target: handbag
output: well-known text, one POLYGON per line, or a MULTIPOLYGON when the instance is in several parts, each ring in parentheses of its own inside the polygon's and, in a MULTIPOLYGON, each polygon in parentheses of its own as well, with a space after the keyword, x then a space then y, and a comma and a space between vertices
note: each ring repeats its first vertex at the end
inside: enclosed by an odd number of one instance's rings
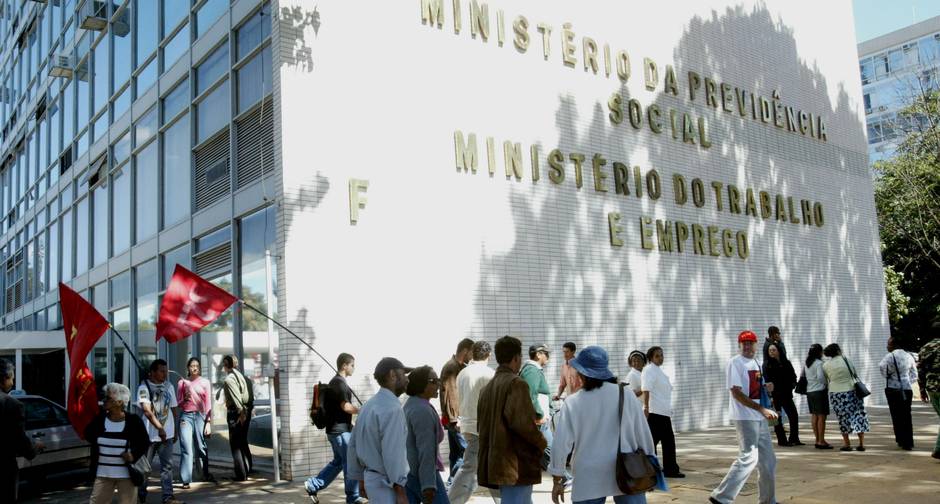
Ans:
POLYGON ((854 390, 855 394, 859 399, 863 399, 871 394, 869 389, 858 377, 853 367, 849 361, 843 356, 843 360, 844 360, 851 374, 855 381, 854 386, 854 390))
POLYGON ((794 390, 797 394, 806 395, 807 393, 808 382, 805 373, 805 369, 801 374, 801 375, 798 381, 794 390))
MULTIPOLYGON (((643 450, 639 449, 632 453, 622 453, 622 441, 620 431, 618 427, 618 445, 616 467, 615 473, 618 487, 624 494, 631 495, 641 494, 653 490, 657 483, 657 471, 643 450)), ((620 383, 619 387, 618 426, 622 423, 625 385, 620 383)))
POLYGON ((148 453, 146 453, 133 463, 128 463, 127 466, 131 481, 137 487, 142 486, 147 480, 152 468, 151 461, 148 448, 148 453))
MULTIPOLYGON (((898 397, 902 396, 902 389, 898 388, 888 387, 886 385, 885 392, 886 396, 890 399, 893 397, 898 397)), ((891 354, 894 361, 895 367, 895 373, 898 379, 899 386, 901 384, 901 380, 900 376, 898 363, 896 357, 893 352, 891 354)))

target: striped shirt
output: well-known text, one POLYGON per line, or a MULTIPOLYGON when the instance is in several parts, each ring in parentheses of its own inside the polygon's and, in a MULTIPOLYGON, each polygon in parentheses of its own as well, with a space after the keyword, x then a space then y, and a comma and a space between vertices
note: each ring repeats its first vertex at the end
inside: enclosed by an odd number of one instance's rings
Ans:
POLYGON ((130 478, 126 463, 121 456, 127 449, 127 440, 121 438, 123 432, 125 428, 125 421, 114 422, 105 417, 105 430, 100 436, 97 441, 99 458, 96 476, 108 478, 130 478))

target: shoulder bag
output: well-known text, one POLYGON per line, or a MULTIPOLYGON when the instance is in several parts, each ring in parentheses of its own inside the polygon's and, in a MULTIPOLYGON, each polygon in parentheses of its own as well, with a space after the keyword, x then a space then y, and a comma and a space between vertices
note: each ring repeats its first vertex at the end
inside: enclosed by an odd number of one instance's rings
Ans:
POLYGON ((900 375, 899 366, 895 355, 892 351, 891 353, 895 366, 895 373, 897 376, 899 386, 897 388, 893 387, 888 387, 886 383, 885 392, 886 396, 890 396, 889 399, 894 397, 898 397, 902 395, 902 390, 901 388, 902 384, 900 375))
POLYGON ((618 440, 618 445, 616 467, 615 471, 618 488, 625 494, 630 495, 642 494, 654 489, 657 483, 657 471, 643 450, 639 449, 632 453, 622 453, 621 434, 620 426, 622 422, 625 385, 619 384, 618 430, 617 434, 618 440))
POLYGON ((801 373, 801 375, 798 381, 794 390, 798 394, 803 395, 807 394, 808 381, 807 381, 805 369, 801 373))
POLYGON ((854 390, 855 394, 859 399, 863 399, 871 394, 869 389, 858 377, 853 367, 849 361, 843 356, 843 359, 850 372, 851 375, 855 381, 854 384, 854 390))
MULTIPOLYGON (((149 446, 145 453, 136 461, 131 463, 127 463, 128 472, 131 480, 135 487, 140 487, 146 483, 152 468, 150 448, 149 450, 149 446)), ((151 403, 151 408, 153 404, 154 395, 148 381, 145 378, 144 383, 147 388, 148 393, 151 403)), ((128 440, 128 452, 130 449, 130 440, 128 440)), ((149 421, 144 417, 143 422, 149 421)), ((148 441, 150 441, 148 433, 148 441)))

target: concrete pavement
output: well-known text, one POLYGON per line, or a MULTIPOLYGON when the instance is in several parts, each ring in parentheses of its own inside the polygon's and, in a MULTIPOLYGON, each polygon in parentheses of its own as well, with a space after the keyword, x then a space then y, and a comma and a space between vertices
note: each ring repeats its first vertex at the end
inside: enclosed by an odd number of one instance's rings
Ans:
MULTIPOLYGON (((929 405, 915 403, 913 411, 916 449, 911 452, 902 451, 895 446, 888 410, 882 407, 868 407, 873 430, 866 436, 866 452, 840 452, 836 450, 815 450, 812 445, 812 433, 807 419, 801 417, 802 437, 807 446, 777 449, 777 500, 781 502, 816 504, 845 503, 859 504, 899 502, 910 503, 939 503, 940 496, 940 460, 930 458, 938 428, 938 418, 929 405)), ((648 495, 650 503, 707 503, 709 493, 721 480, 737 453, 734 430, 730 426, 706 430, 677 434, 679 461, 688 478, 680 480, 670 479, 670 493, 658 492, 648 495)), ((218 473, 223 481, 218 485, 194 483, 190 490, 182 491, 177 483, 177 497, 189 503, 213 503, 234 502, 250 504, 308 503, 301 480, 276 484, 261 478, 239 484, 218 473)), ((47 492, 44 496, 28 498, 24 502, 74 503, 87 502, 91 487, 80 486, 72 489, 47 492)), ((337 481, 319 495, 322 503, 344 503, 341 481, 337 481)), ((757 503, 756 470, 736 502, 757 503)), ((551 479, 545 476, 542 484, 534 488, 534 503, 550 503, 551 479)), ((841 443, 837 424, 831 415, 827 428, 829 442, 835 445, 841 443)), ((152 480, 150 502, 159 503, 159 486, 152 480)), ((483 492, 470 501, 476 504, 492 502, 483 492)))

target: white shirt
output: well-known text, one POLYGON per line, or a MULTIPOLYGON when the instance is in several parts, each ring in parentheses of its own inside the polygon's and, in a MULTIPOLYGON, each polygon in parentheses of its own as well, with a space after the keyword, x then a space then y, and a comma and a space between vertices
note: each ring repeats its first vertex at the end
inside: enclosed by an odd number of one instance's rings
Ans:
MULTIPOLYGON (((127 451, 127 440, 109 437, 102 435, 97 439, 98 449, 98 463, 96 477, 115 478, 129 478, 130 476, 125 462, 122 457, 123 452, 127 451)), ((126 421, 113 422, 105 416, 105 433, 120 433, 124 431, 126 421)))
MULTIPOLYGON (((175 423, 172 408, 179 406, 173 385, 167 380, 160 384, 156 384, 148 379, 138 387, 138 403, 143 410, 143 404, 151 404, 154 413, 163 426, 168 441, 175 436, 175 423), (154 398, 150 396, 152 391, 154 398)), ((141 415, 152 442, 162 442, 159 432, 150 420, 146 416, 141 415)))
POLYGON ((478 435, 477 420, 477 407, 481 390, 495 376, 495 371, 488 366, 486 361, 472 361, 457 375, 457 386, 459 402, 459 410, 458 424, 462 433, 467 434, 478 435))
POLYGON ((805 373, 807 380, 807 393, 826 390, 828 384, 823 367, 823 362, 821 359, 817 359, 810 367, 806 368, 805 373))
POLYGON ((365 471, 371 471, 382 476, 389 487, 395 484, 406 486, 409 469, 406 448, 407 426, 402 406, 398 398, 389 389, 381 388, 376 394, 363 405, 352 433, 347 449, 347 470, 349 479, 363 480, 365 471))
POLYGON ((628 387, 636 393, 642 391, 641 385, 642 385, 642 373, 634 368, 631 368, 627 376, 627 381, 628 387))
POLYGON ((564 476, 568 455, 574 450, 571 462, 574 480, 570 502, 577 502, 602 497, 623 495, 617 486, 615 471, 617 451, 617 434, 619 430, 622 452, 629 453, 641 448, 648 454, 655 454, 653 440, 639 400, 627 388, 624 392, 623 419, 618 418, 619 387, 611 383, 603 383, 601 387, 590 391, 582 389, 567 398, 555 419, 555 430, 551 451, 550 474, 557 476, 564 476))
POLYGON ((641 377, 641 391, 650 393, 649 406, 649 413, 671 417, 672 413, 671 402, 672 386, 669 379, 659 366, 653 363, 649 363, 644 367, 641 377))
POLYGON ((764 420, 763 415, 758 411, 747 407, 738 402, 730 392, 733 387, 740 387, 742 392, 756 404, 760 405, 760 388, 761 368, 755 359, 751 359, 738 355, 730 360, 726 373, 727 388, 729 388, 731 420, 764 420))
POLYGON ((908 390, 912 390, 912 384, 917 382, 918 376, 914 359, 910 354, 902 349, 898 349, 888 353, 882 360, 879 365, 882 376, 886 379, 886 388, 892 388, 908 390))

